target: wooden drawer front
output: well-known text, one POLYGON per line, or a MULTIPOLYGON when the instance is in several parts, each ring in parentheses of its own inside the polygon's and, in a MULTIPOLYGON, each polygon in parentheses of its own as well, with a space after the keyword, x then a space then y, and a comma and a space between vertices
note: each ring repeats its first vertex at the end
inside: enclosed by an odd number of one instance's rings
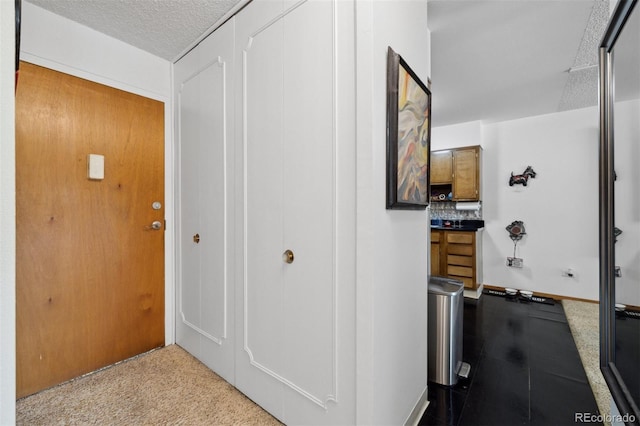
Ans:
POLYGON ((473 244, 474 237, 473 233, 461 232, 447 232, 447 242, 457 244, 473 244))
POLYGON ((447 253, 452 255, 473 256, 474 251, 474 247, 473 245, 451 244, 453 245, 448 245, 448 248, 447 253))
POLYGON ((469 277, 469 278, 473 277, 473 268, 464 266, 448 265, 447 266, 447 273, 449 276, 453 276, 453 278, 462 277, 469 277))
POLYGON ((435 242, 440 242, 440 237, 441 233, 436 231, 432 231, 431 234, 431 242, 437 243, 435 242))
POLYGON ((450 265, 456 265, 460 266, 473 267, 474 261, 473 262, 473 258, 474 257, 453 255, 449 254, 447 258, 447 264, 450 265))
POLYGON ((453 278, 458 279, 463 282, 465 288, 469 288, 473 289, 475 288, 475 284, 472 278, 464 277, 455 277, 453 278))

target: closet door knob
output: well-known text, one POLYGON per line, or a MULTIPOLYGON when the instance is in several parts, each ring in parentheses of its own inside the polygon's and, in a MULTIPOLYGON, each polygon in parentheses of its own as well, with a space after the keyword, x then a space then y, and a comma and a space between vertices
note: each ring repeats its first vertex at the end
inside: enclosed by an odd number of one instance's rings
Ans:
POLYGON ((193 241, 197 244, 199 243, 200 239, 200 238, 199 234, 195 234, 193 237, 193 241))
POLYGON ((294 259, 294 253, 290 250, 288 249, 283 253, 282 258, 284 262, 289 264, 293 263, 294 259))

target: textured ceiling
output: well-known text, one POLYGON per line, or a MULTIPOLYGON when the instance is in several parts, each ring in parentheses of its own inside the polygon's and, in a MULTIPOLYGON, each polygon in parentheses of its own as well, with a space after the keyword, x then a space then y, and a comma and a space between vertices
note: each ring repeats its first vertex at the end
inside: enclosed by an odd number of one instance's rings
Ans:
POLYGON ((24 0, 36 5, 158 56, 171 61, 178 59, 215 24, 237 5, 242 0, 24 0))
POLYGON ((597 105, 598 85, 598 45, 609 18, 609 2, 600 0, 429 0, 428 24, 432 34, 433 125, 437 126, 477 120, 488 122, 507 120, 597 105))
POLYGON ((574 62, 568 72, 568 78, 557 110, 562 111, 597 105, 598 101, 598 47, 605 31, 610 15, 608 1, 595 1, 574 62))

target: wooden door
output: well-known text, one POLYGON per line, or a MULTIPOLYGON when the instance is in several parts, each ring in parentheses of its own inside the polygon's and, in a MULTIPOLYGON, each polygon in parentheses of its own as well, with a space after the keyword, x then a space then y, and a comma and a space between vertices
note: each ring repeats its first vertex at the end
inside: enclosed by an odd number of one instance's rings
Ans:
POLYGON ((163 103, 23 62, 16 100, 17 294, 17 396, 21 397, 162 345, 164 338, 164 109, 163 103), (104 180, 88 180, 87 159, 89 154, 104 155, 104 180), (149 226, 157 220, 160 230, 149 226))
POLYGON ((443 233, 440 231, 431 231, 431 259, 430 263, 431 267, 430 275, 437 276, 442 275, 441 266, 441 251, 444 241, 441 237, 443 233))
POLYGON ((234 316, 233 257, 232 252, 234 221, 234 181, 233 177, 234 131, 233 90, 234 74, 234 19, 231 19, 176 64, 174 70, 177 94, 178 144, 180 159, 179 273, 176 330, 176 342, 228 381, 234 383, 234 316))
POLYGON ((444 151, 435 151, 431 153, 431 175, 430 179, 432 184, 451 184, 453 172, 452 167, 452 150, 446 150, 444 151))
POLYGON ((454 200, 467 201, 477 201, 479 196, 479 179, 478 152, 478 148, 467 148, 463 149, 456 149, 453 154, 454 169, 453 196, 454 200))

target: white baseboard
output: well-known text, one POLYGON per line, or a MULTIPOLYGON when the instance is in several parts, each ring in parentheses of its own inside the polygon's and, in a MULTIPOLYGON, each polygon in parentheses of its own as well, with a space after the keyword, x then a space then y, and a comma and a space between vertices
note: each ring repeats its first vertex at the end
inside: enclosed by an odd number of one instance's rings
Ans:
POLYGON ((429 388, 425 387, 424 391, 416 403, 412 411, 404 423, 405 426, 417 426, 422 417, 426 410, 429 404, 428 397, 428 389, 429 388))
POLYGON ((464 297, 476 299, 480 298, 482 294, 484 286, 483 284, 480 284, 476 290, 466 289, 465 287, 464 292, 464 297))

